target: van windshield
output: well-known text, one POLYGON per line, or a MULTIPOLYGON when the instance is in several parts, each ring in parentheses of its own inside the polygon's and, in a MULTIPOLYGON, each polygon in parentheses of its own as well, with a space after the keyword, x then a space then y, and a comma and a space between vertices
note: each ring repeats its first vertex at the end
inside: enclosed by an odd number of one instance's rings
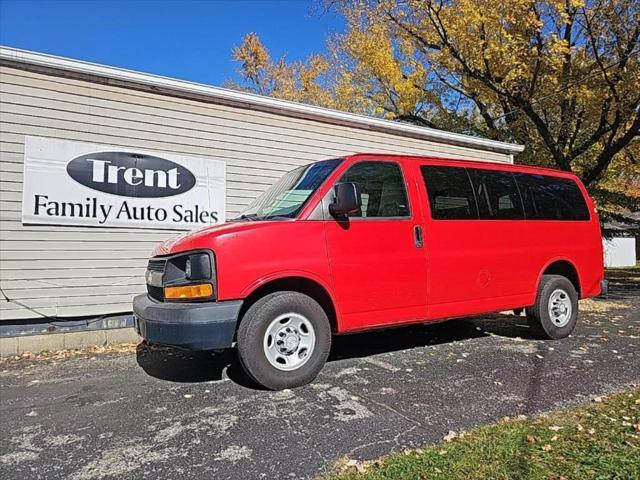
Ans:
POLYGON ((262 220, 276 218, 295 218, 315 191, 319 188, 340 163, 343 159, 330 159, 297 168, 287 173, 248 206, 236 220, 262 220))

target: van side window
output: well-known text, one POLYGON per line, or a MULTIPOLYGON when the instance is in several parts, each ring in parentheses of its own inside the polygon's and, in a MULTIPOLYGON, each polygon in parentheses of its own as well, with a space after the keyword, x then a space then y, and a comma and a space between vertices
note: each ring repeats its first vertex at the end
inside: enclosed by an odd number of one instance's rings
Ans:
POLYGON ((516 173, 515 177, 522 196, 526 219, 541 220, 590 220, 589 210, 584 198, 578 186, 573 180, 569 179, 532 174, 516 173))
POLYGON ((350 167, 338 182, 344 183, 349 182, 359 185, 361 193, 362 206, 360 211, 349 215, 351 217, 371 218, 376 217, 408 217, 410 214, 405 185, 400 166, 394 162, 358 162, 350 167))
POLYGON ((433 166, 424 165, 420 167, 427 191, 431 210, 432 219, 478 219, 478 212, 476 202, 469 177, 465 168, 457 167, 433 166))
POLYGON ((478 205, 480 219, 524 219, 522 203, 516 182, 511 172, 468 168, 467 170, 471 179, 475 192, 478 205))

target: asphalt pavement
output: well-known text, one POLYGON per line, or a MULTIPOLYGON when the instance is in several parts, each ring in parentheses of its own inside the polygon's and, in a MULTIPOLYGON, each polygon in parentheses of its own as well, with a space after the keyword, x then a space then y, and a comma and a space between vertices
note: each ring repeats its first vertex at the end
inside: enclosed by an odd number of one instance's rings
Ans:
POLYGON ((242 372, 234 352, 194 354, 139 346, 135 352, 75 356, 62 360, 4 360, 0 367, 0 479, 202 478, 239 479, 312 478, 323 475, 347 459, 363 460, 439 441, 447 432, 464 430, 508 416, 529 415, 591 401, 596 397, 640 383, 640 270, 613 272, 610 298, 585 301, 577 329, 570 338, 555 342, 532 339, 524 318, 504 314, 339 337, 335 339, 330 362, 311 386, 279 392, 260 391, 242 372))

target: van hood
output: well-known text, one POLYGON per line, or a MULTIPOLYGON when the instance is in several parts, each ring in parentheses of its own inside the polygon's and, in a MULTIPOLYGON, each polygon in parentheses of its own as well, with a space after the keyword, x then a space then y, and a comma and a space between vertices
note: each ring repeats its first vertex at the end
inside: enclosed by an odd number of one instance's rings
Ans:
POLYGON ((177 235, 156 246, 151 256, 168 255, 196 249, 210 249, 215 250, 216 245, 222 239, 229 239, 247 231, 254 231, 259 229, 270 228, 275 225, 284 222, 296 221, 293 219, 285 220, 246 221, 228 222, 223 224, 207 226, 185 233, 177 235))

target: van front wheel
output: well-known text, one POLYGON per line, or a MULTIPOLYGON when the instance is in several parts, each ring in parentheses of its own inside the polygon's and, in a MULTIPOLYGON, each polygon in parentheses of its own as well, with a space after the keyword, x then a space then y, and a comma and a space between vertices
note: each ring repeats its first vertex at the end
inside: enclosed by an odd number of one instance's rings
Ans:
POLYGON ((572 283, 565 277, 558 275, 543 275, 538 290, 535 305, 526 309, 528 323, 537 335, 546 339, 559 339, 567 337, 573 330, 577 322, 578 314, 578 295, 572 283))
POLYGON ((237 344, 240 360, 245 370, 256 382, 269 389, 278 390, 300 386, 311 382, 318 374, 326 362, 331 346, 331 330, 327 316, 323 308, 312 297, 296 292, 285 291, 269 294, 255 302, 247 311, 241 321, 237 334, 237 344))

